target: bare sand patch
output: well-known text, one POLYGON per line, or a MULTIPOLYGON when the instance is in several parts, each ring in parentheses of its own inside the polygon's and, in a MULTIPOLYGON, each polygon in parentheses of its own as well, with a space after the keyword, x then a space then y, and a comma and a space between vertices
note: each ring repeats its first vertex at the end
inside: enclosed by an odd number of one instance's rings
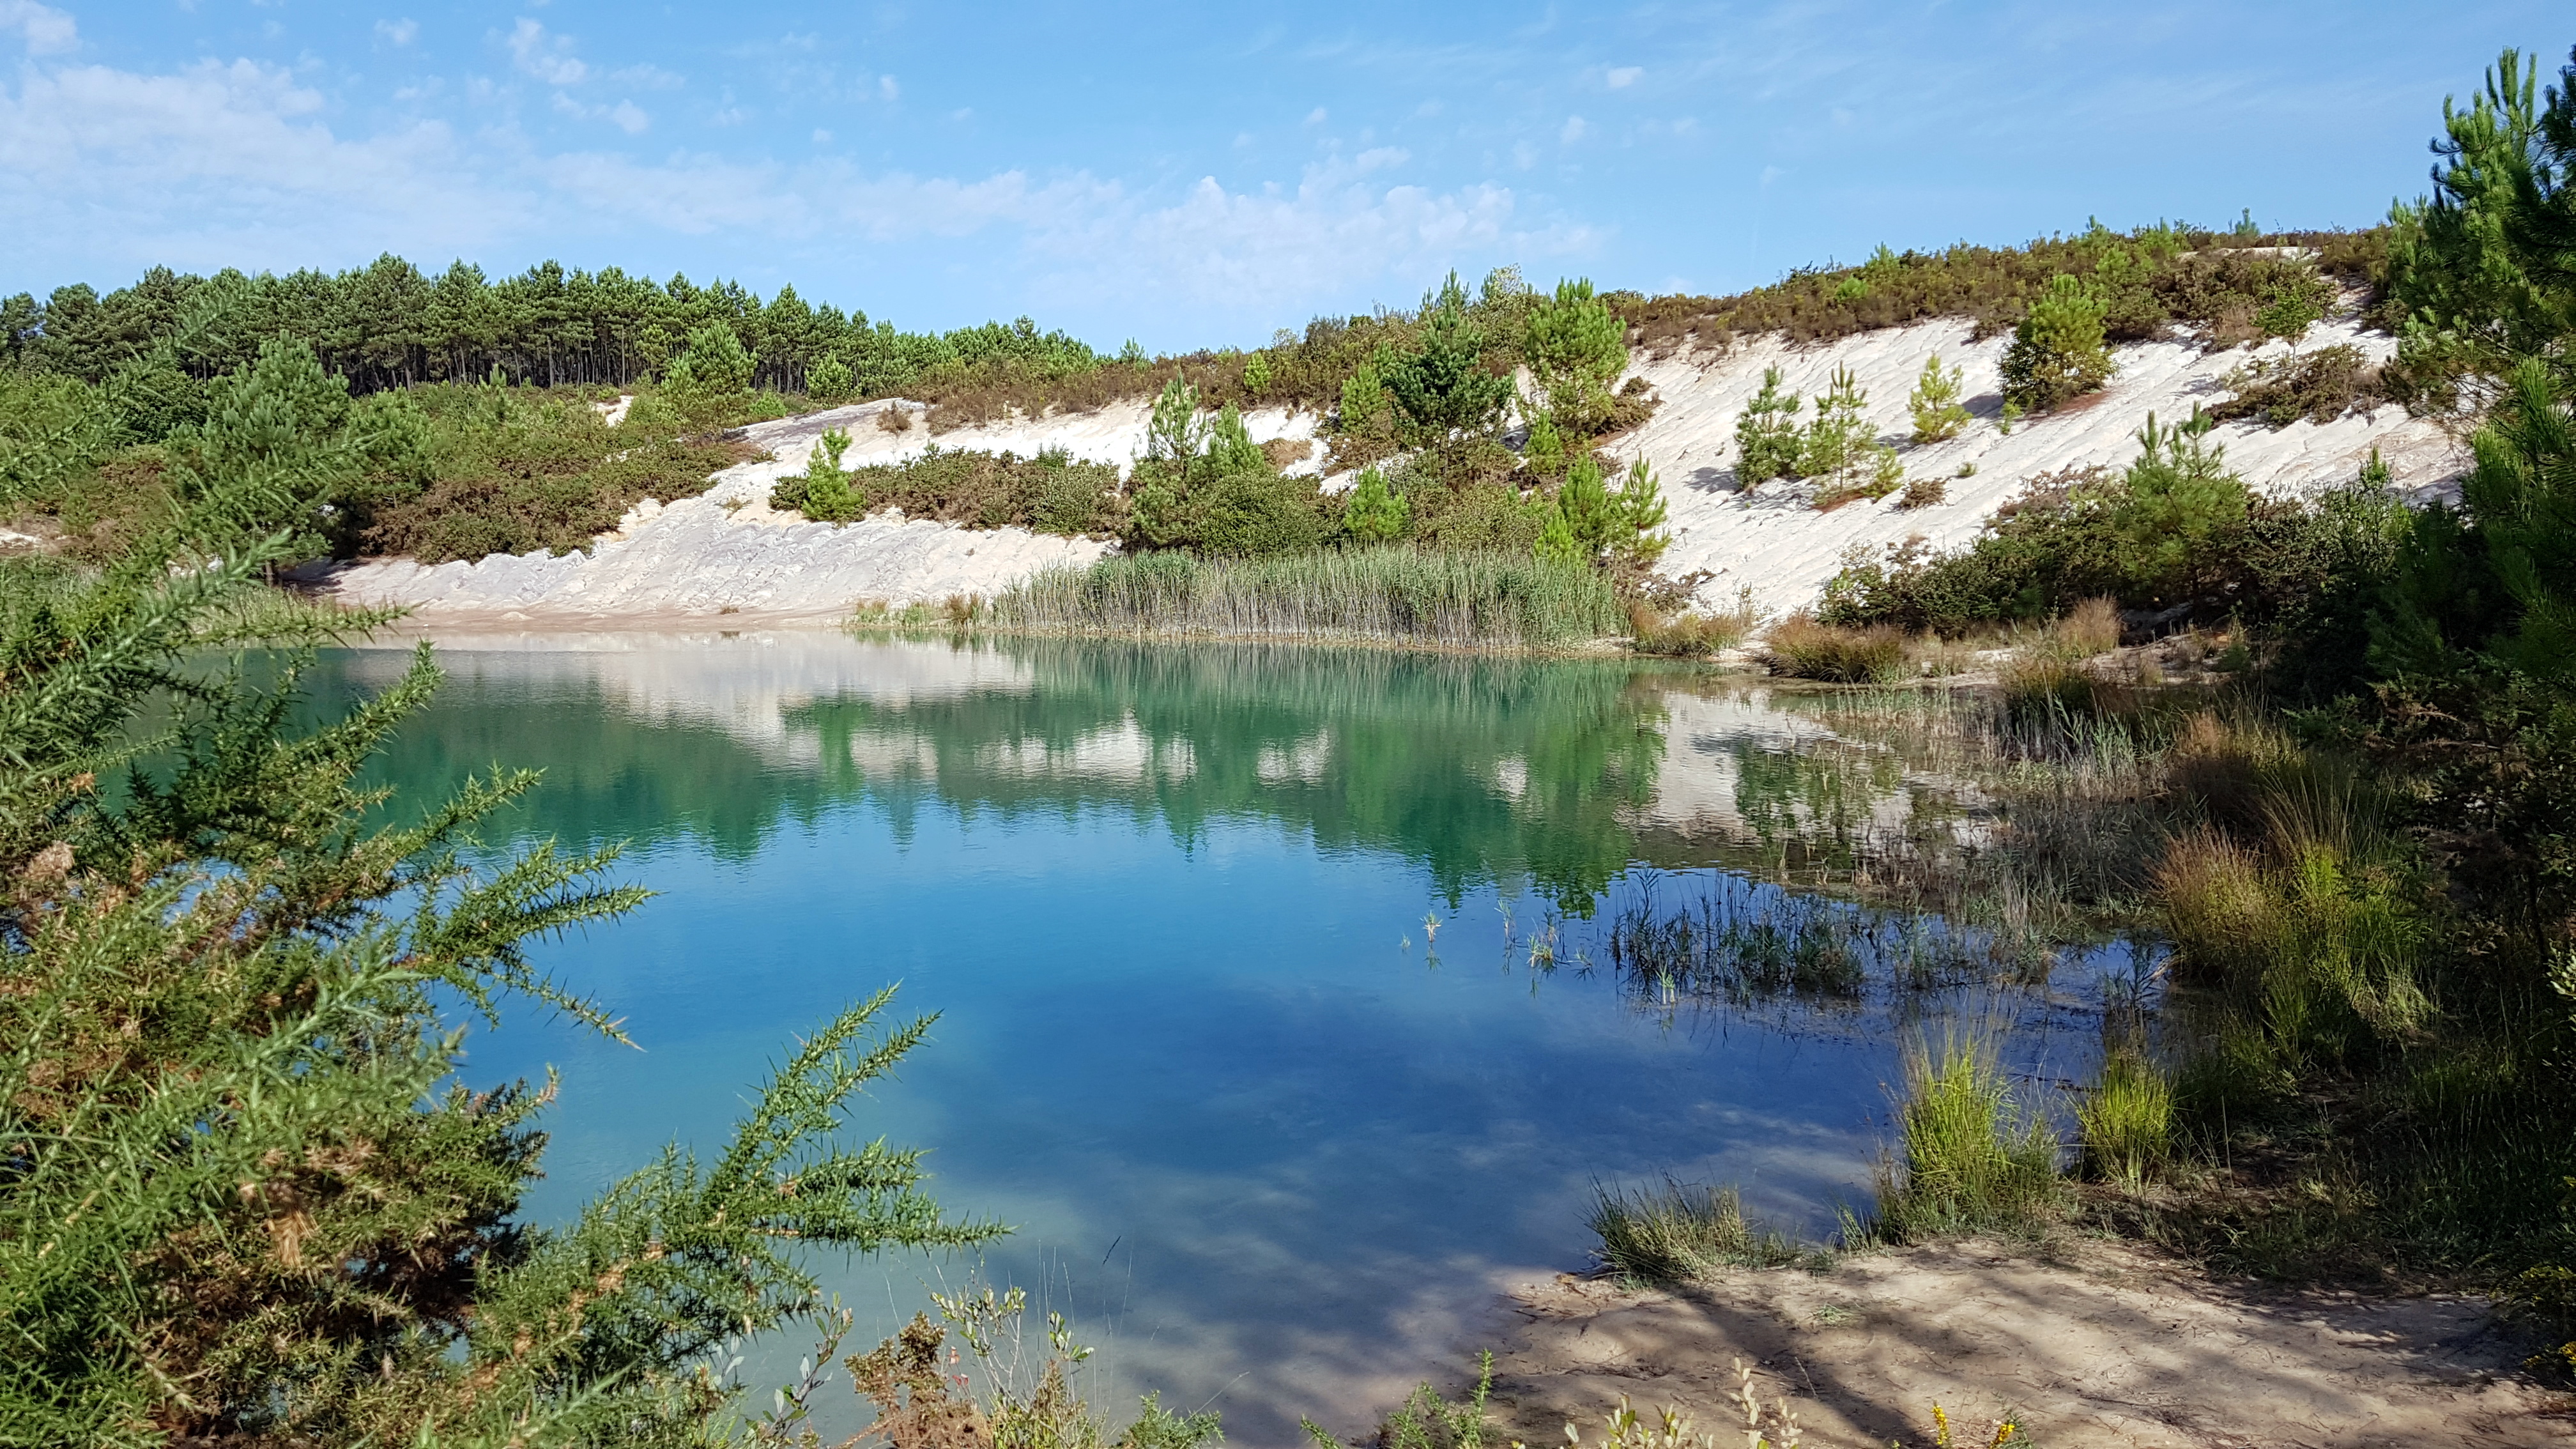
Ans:
POLYGON ((1494 1405, 1508 1440, 1561 1445, 1569 1420, 1598 1441, 1602 1418, 1624 1394, 1642 1413, 1673 1405, 1727 1444, 1736 1431, 1734 1360, 1755 1364, 1761 1398, 1787 1397, 1815 1447, 1930 1443, 1936 1401, 1981 1444, 2000 1415, 2015 1414, 2041 1446, 2167 1449, 2268 1446, 2566 1446, 2576 1441, 2568 1400, 2524 1380, 2517 1368, 2531 1347, 2496 1324, 2484 1302, 2463 1296, 2372 1297, 2330 1290, 2292 1291, 2221 1279, 2133 1244, 2087 1240, 2052 1248, 2046 1260, 1979 1242, 1846 1256, 1829 1272, 1742 1270, 1689 1290, 1627 1290, 1609 1281, 1562 1275, 1515 1291, 1520 1320, 1497 1347, 1494 1405))

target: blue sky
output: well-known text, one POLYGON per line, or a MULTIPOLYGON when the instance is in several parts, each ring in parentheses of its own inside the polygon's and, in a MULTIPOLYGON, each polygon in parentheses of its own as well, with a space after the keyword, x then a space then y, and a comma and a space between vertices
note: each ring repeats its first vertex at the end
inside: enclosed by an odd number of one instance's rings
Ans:
POLYGON ((2562 3, 1750 4, 1604 6, 1363 4, 978 7, 954 4, 321 3, 317 0, 0 0, 0 290, 124 282, 155 261, 190 269, 346 267, 390 250, 432 269, 459 255, 499 275, 542 260, 780 286, 918 328, 1029 314, 1110 347, 1130 335, 1157 349, 1256 341, 1317 313, 1411 304, 1439 273, 1515 263, 1542 284, 1566 273, 1650 291, 1731 292, 1805 263, 1966 239, 2005 244, 2086 221, 2231 220, 2246 206, 2266 225, 2364 225, 2422 187, 2442 96, 2465 93, 2504 44, 2564 61, 2576 20, 2562 3))

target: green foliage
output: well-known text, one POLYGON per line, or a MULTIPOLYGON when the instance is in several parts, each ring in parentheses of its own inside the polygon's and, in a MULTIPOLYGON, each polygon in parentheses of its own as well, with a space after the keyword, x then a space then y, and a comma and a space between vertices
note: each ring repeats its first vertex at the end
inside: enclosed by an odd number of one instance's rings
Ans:
POLYGON ((2386 615, 2374 630, 2373 660, 2385 673, 2439 676, 2482 662, 2560 687, 2576 678, 2576 412, 2555 370, 2537 358, 2517 366, 2487 425, 2471 439, 2475 466, 2463 483, 2458 511, 2437 504, 2417 514, 2399 551, 2386 615))
POLYGON ((1342 520, 1344 531, 1363 543, 1391 541, 1403 537, 1411 523, 1411 508, 1406 496, 1391 491, 1382 469, 1370 468, 1362 471, 1348 498, 1342 520))
POLYGON ((1956 365, 1944 370, 1936 353, 1928 359, 1907 401, 1912 424, 1911 440, 1918 445, 1947 440, 1956 437, 1970 420, 1970 414, 1961 403, 1964 369, 1956 365))
POLYGON ((1886 625, 1850 627, 1820 622, 1806 614, 1797 614, 1772 626, 1763 637, 1763 660, 1774 673, 1832 683, 1896 683, 1906 674, 1904 636, 1886 625))
POLYGON ((934 445, 919 457, 899 462, 863 466, 844 475, 833 465, 830 473, 843 480, 850 499, 848 506, 817 505, 810 490, 821 478, 812 459, 805 473, 781 478, 769 495, 772 508, 799 511, 814 519, 848 519, 890 505, 911 518, 930 518, 980 528, 1016 527, 1065 536, 1113 536, 1127 524, 1114 466, 1078 462, 1056 449, 1026 459, 1011 453, 942 449, 934 445))
POLYGON ((2037 300, 2019 326, 2001 364, 2005 399, 2029 411, 2045 411, 2105 385, 2114 368, 2105 344, 2105 305, 2083 282, 2073 276, 2059 276, 2037 300))
POLYGON ((711 322, 689 333, 686 351, 665 370, 664 382, 675 404, 693 417, 713 417, 748 393, 757 362, 730 326, 711 322))
POLYGON ((1453 271, 1435 297, 1427 301, 1419 349, 1380 367, 1384 386, 1394 402, 1402 422, 1400 436, 1427 446, 1491 434, 1512 396, 1511 380, 1488 369, 1483 362, 1487 335, 1471 315, 1465 293, 1453 271))
POLYGON ((1251 438, 1235 407, 1229 403, 1211 420, 1199 415, 1197 391, 1177 377, 1168 384, 1150 414, 1145 452, 1131 477, 1127 540, 1132 548, 1187 548, 1210 555, 1247 558, 1309 550, 1324 540, 1328 519, 1327 506, 1313 478, 1282 476, 1251 438))
POLYGON ((1816 411, 1800 440, 1796 470, 1800 477, 1825 479, 1828 487, 1846 488, 1866 469, 1876 468, 1876 430, 1863 415, 1868 396, 1848 367, 1837 367, 1830 378, 1828 391, 1816 399, 1816 411))
POLYGON ((638 398, 621 425, 613 429, 585 402, 540 390, 487 383, 427 386, 364 400, 409 403, 426 419, 425 481, 388 480, 347 501, 345 549, 411 556, 425 563, 543 549, 558 553, 585 548, 643 498, 673 499, 703 491, 709 473, 741 459, 740 449, 687 434, 680 416, 651 394, 638 398))
POLYGON ((2277 429, 2303 418, 2323 425, 2354 410, 2365 409, 2382 400, 2378 369, 2369 364, 2363 352, 2349 344, 2337 344, 2277 359, 2254 359, 2222 380, 2234 395, 2208 410, 2212 418, 2222 421, 2256 418, 2277 429))
POLYGON ((226 509, 246 535, 268 521, 294 519, 298 528, 292 545, 299 553, 320 552, 342 543, 354 509, 420 481, 428 439, 427 421, 409 399, 394 394, 352 403, 345 380, 325 373, 302 343, 279 340, 265 344, 253 368, 214 381, 206 422, 179 429, 168 438, 168 477, 180 499, 226 509))
MULTIPOLYGON (((840 460, 851 442, 850 435, 836 430, 825 430, 811 453, 804 473, 799 481, 802 485, 801 509, 815 521, 842 522, 865 516, 869 502, 863 487, 854 487, 840 460)), ((773 492, 773 506, 780 506, 778 491, 773 492)))
POLYGON ((1087 567, 1048 570, 1014 586, 993 602, 990 615, 1001 628, 1095 633, 1156 633, 1382 639, 1472 647, 1562 646, 1614 635, 1624 622, 1615 590, 1598 570, 1507 554, 1475 554, 1378 547, 1234 560, 1200 560, 1178 552, 1111 557, 1087 567))
POLYGON ((1628 362, 1624 323, 1597 299, 1589 279, 1572 279, 1559 282, 1553 297, 1530 309, 1521 352, 1545 403, 1546 413, 1557 429, 1580 439, 1602 431, 1614 414, 1611 386, 1628 362))
POLYGON ((1273 379, 1271 364, 1266 353, 1256 352, 1249 356, 1244 365, 1243 384, 1246 392, 1254 397, 1258 397, 1268 390, 1273 379))
POLYGON ((1989 1042, 1957 1035, 1936 1051, 1921 1043, 1906 1052, 1905 1094, 1899 1105, 1902 1149, 1882 1168, 1876 1230, 1900 1243, 1973 1231, 2025 1231, 2050 1221, 2063 1210, 2064 1192, 2058 1177, 2059 1145, 2043 1115, 2018 1099, 1989 1042))
POLYGON ((732 1333, 773 1330, 815 1311, 811 1250, 974 1244, 997 1230, 949 1220, 920 1192, 916 1153, 831 1145, 851 1096, 920 1040, 925 1021, 879 1030, 886 992, 841 1013, 780 1068, 724 1152, 705 1164, 675 1146, 557 1230, 519 1222, 515 1204, 540 1163, 533 1117, 552 1092, 457 1085, 462 1045, 436 994, 491 1017, 507 994, 528 998, 615 1039, 606 1013, 537 973, 527 942, 622 915, 644 893, 601 881, 615 852, 565 856, 549 844, 498 862, 473 838, 477 822, 530 786, 524 774, 473 780, 411 824, 384 825, 360 771, 438 682, 425 651, 401 683, 306 731, 296 681, 311 649, 380 623, 380 617, 252 607, 251 579, 290 552, 317 454, 351 446, 347 411, 282 344, 222 400, 192 448, 180 512, 103 570, 76 574, 39 560, 0 560, 0 944, 0 1103, 14 1159, 0 1190, 0 1305, 13 1347, 0 1361, 0 1437, 19 1442, 591 1440, 692 1444, 732 1391, 687 1367, 732 1333))
POLYGON ((1567 451, 1562 434, 1549 414, 1543 411, 1530 416, 1523 458, 1530 471, 1539 478, 1549 480, 1561 478, 1567 466, 1567 451))
POLYGON ((857 384, 856 373, 836 354, 823 357, 807 372, 807 394, 813 402, 826 405, 836 404, 848 400, 857 384))
POLYGON ((1801 451, 1799 429, 1794 419, 1801 406, 1801 398, 1780 392, 1782 377, 1777 367, 1766 367, 1761 388, 1739 416, 1734 432, 1739 457, 1736 470, 1739 486, 1749 488, 1778 477, 1796 477, 1801 451))
POLYGON ((2135 1050, 2116 1048, 2106 1054, 2098 1080, 2076 1109, 2085 1165, 2097 1175, 2133 1184, 2142 1182, 2165 1164, 2173 1144, 2174 1090, 2157 1065, 2135 1050))
POLYGON ((2516 357, 2553 352, 2576 328, 2576 197, 2576 64, 2561 72, 2561 84, 2548 88, 2544 105, 2536 93, 2540 67, 2507 48, 2465 109, 2445 98, 2433 195, 2392 209, 2387 288, 2394 309, 2408 319, 2399 361, 2428 385, 2465 372, 2503 373, 2516 357))

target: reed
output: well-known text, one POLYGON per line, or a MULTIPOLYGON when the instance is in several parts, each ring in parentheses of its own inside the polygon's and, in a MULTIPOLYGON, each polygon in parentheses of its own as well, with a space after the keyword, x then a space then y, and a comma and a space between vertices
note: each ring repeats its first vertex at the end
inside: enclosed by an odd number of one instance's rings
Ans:
POLYGON ((1559 648, 1620 634, 1628 624, 1611 582, 1594 569, 1509 554, 1446 552, 1383 547, 1302 553, 1255 559, 1206 559, 1170 552, 1104 558, 1088 567, 1045 570, 989 601, 984 620, 1001 629, 1092 634, 1246 636, 1389 641, 1474 649, 1559 648))

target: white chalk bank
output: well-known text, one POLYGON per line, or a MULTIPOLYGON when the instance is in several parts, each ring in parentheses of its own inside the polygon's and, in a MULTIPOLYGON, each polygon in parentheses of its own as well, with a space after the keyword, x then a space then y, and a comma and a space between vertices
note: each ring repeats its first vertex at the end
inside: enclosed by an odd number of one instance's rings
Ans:
MULTIPOLYGON (((1962 545, 2032 476, 2077 464, 2125 465, 2137 452, 2134 435, 2151 412, 2172 421, 2227 395, 2219 380, 2250 357, 2171 341, 2121 347, 2111 387, 2078 407, 2001 432, 1996 423, 2003 335, 1971 343, 1966 321, 1942 320, 1801 347, 1755 338, 1721 354, 1680 352, 1634 366, 1661 402, 1648 422, 1610 448, 1623 462, 1642 455, 1662 478, 1670 508, 1667 574, 1707 570, 1703 602, 1730 605, 1743 589, 1774 613, 1808 604, 1854 544, 1873 549, 1919 536, 1938 548, 1962 545), (1907 432, 1906 397, 1927 356, 1962 365, 1974 423, 1952 441, 1902 449, 1909 476, 1948 479, 1945 502, 1901 511, 1892 498, 1815 511, 1812 485, 1778 480, 1741 492, 1732 473, 1734 422, 1768 366, 1781 367, 1787 388, 1813 398, 1837 367, 1849 367, 1869 394, 1868 415, 1891 442, 1907 432)), ((1090 562, 1113 545, 1012 529, 982 530, 884 515, 839 527, 772 512, 765 500, 777 477, 800 470, 825 429, 848 431, 847 467, 914 457, 926 449, 1065 450, 1077 459, 1126 466, 1141 452, 1149 403, 1138 399, 1098 410, 955 429, 934 438, 920 424, 892 433, 878 424, 887 410, 917 411, 920 405, 891 399, 752 426, 746 436, 771 456, 718 472, 700 496, 640 506, 585 554, 504 556, 425 567, 406 560, 369 560, 330 571, 320 588, 349 602, 412 605, 424 622, 575 627, 730 616, 766 623, 840 620, 862 599, 897 604, 998 591, 1044 566, 1090 562)), ((2326 424, 2224 425, 2213 436, 2248 482, 2271 493, 2300 493, 2350 480, 2375 446, 2406 488, 2441 487, 2463 471, 2466 450, 2440 429, 2391 405, 2326 424)), ((1314 440, 1317 416, 1263 408, 1245 417, 1254 439, 1314 440)), ((2346 322, 2315 328, 2302 350, 2348 341, 2382 360, 2394 343, 2346 322)), ((1315 471, 1321 448, 1290 471, 1315 471)))

